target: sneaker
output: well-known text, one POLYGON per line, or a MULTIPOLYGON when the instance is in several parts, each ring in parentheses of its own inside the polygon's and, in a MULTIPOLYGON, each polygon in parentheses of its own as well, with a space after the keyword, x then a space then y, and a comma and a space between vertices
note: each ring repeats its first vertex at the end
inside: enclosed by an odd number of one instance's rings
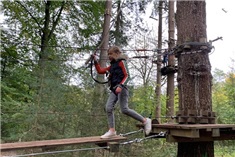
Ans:
POLYGON ((147 118, 146 117, 146 122, 144 124, 144 130, 146 135, 149 135, 150 131, 151 133, 152 127, 152 123, 151 119, 147 118))
POLYGON ((117 131, 113 132, 109 130, 109 131, 105 133, 105 134, 101 136, 101 139, 105 139, 114 137, 115 135, 116 137, 116 132, 117 131))

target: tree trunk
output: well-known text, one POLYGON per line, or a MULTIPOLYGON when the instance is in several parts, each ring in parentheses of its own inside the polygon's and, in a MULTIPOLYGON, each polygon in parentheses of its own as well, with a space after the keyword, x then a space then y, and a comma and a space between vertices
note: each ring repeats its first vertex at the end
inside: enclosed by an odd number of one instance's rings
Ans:
MULTIPOLYGON (((104 21, 103 28, 101 43, 99 48, 101 49, 100 54, 100 58, 99 63, 101 67, 105 67, 107 66, 106 64, 108 60, 107 53, 108 48, 109 44, 109 31, 111 17, 112 1, 110 0, 106 0, 105 7, 104 21)), ((101 85, 97 85, 98 87, 99 94, 98 95, 102 94, 104 92, 105 88, 104 87, 106 86, 99 84, 101 85)), ((98 74, 98 80, 101 80, 99 81, 104 82, 104 75, 102 74, 103 75, 98 74)))
POLYGON ((178 60, 178 77, 177 77, 179 92, 179 111, 177 114, 183 118, 179 118, 179 123, 209 123, 210 117, 213 113, 212 112, 212 99, 211 90, 212 82, 211 67, 209 59, 208 51, 201 51, 203 46, 205 44, 207 36, 206 31, 206 18, 205 1, 177 1, 177 14, 176 18, 178 34, 178 45, 183 45, 182 52, 179 48, 180 53, 177 54, 178 60), (185 42, 192 42, 188 43, 185 42))
POLYGON ((179 143, 178 146, 178 157, 213 157, 214 155, 214 142, 212 141, 210 142, 198 142, 186 143, 188 142, 183 143, 179 143))
MULTIPOLYGON (((208 54, 210 50, 206 44, 207 35, 206 32, 206 6, 205 1, 177 1, 177 5, 176 20, 178 35, 178 46, 177 50, 178 64, 178 77, 177 77, 179 93, 179 110, 177 113, 179 123, 188 123, 192 124, 199 123, 212 123, 213 121, 211 88, 212 82, 211 67, 208 54)), ((213 142, 199 142, 191 143, 185 142, 187 143, 178 143, 178 157, 193 157, 191 156, 199 157, 201 156, 214 157, 214 151, 213 142)))
POLYGON ((37 135, 37 130, 39 127, 40 120, 41 116, 42 115, 38 114, 42 110, 43 106, 41 105, 48 103, 48 98, 50 96, 46 93, 51 90, 50 83, 50 79, 54 77, 54 74, 53 74, 51 69, 53 65, 49 59, 49 56, 53 54, 53 50, 52 50, 48 47, 51 40, 53 40, 53 34, 58 23, 65 5, 65 1, 61 2, 61 6, 57 15, 54 17, 55 21, 51 21, 51 12, 53 8, 53 5, 51 1, 47 1, 45 4, 45 10, 44 25, 42 29, 40 31, 42 32, 41 39, 40 51, 39 54, 38 69, 35 70, 37 76, 38 82, 37 93, 36 102, 37 100, 36 107, 36 112, 34 116, 34 125, 31 127, 35 128, 35 133, 33 134, 37 135))
POLYGON ((107 0, 105 6, 106 4, 105 8, 106 6, 104 21, 102 37, 101 50, 100 59, 100 63, 101 67, 105 67, 106 66, 106 62, 108 58, 107 57, 107 52, 109 41, 109 33, 110 29, 109 31, 111 16, 112 2, 111 0, 107 0))
MULTIPOLYGON (((94 127, 89 129, 95 134, 100 128, 104 128, 102 127, 107 124, 106 121, 104 121, 103 117, 98 116, 101 114, 106 114, 104 108, 105 110, 106 97, 107 93, 104 84, 96 84, 94 91, 93 97, 92 112, 93 118, 92 116, 91 123, 92 123, 94 127), (96 119, 95 120, 95 121, 92 120, 96 119)), ((103 27, 102 38, 101 43, 99 48, 101 49, 100 54, 100 58, 99 63, 101 67, 106 67, 107 59, 108 61, 107 53, 109 41, 109 32, 110 22, 111 16, 112 2, 111 0, 106 0, 105 7, 104 22, 103 27)), ((104 75, 102 75, 98 74, 97 79, 102 82, 105 82, 104 77, 104 75)), ((106 129, 105 127, 106 131, 108 128, 106 129)))
MULTIPOLYGON (((159 64, 161 61, 161 57, 162 56, 158 55, 157 62, 157 76, 156 89, 155 93, 156 91, 156 119, 157 119, 160 124, 161 122, 160 118, 161 116, 161 64, 159 64)), ((159 48, 158 54, 161 54, 161 50, 159 49, 162 49, 162 13, 163 1, 159 1, 159 16, 158 33, 158 50, 159 48)))
MULTIPOLYGON (((167 74, 167 94, 166 111, 166 116, 169 117, 173 116, 174 114, 174 72, 172 72, 167 74)), ((174 1, 169 1, 169 10, 168 23, 169 29, 168 36, 169 46, 169 51, 174 47, 175 43, 175 23, 174 6, 174 1)), ((175 64, 174 59, 175 61, 175 56, 172 54, 168 56, 168 67, 171 68, 175 68, 175 64)), ((167 122, 173 123, 174 121, 173 119, 169 118, 168 118, 167 122)))
POLYGON ((117 46, 120 46, 122 44, 121 39, 122 41, 121 34, 122 34, 121 27, 122 20, 121 18, 122 14, 121 16, 121 9, 120 11, 121 7, 121 1, 117 1, 117 13, 116 17, 117 15, 117 21, 116 19, 115 26, 116 26, 114 34, 115 38, 115 43, 113 43, 117 46))

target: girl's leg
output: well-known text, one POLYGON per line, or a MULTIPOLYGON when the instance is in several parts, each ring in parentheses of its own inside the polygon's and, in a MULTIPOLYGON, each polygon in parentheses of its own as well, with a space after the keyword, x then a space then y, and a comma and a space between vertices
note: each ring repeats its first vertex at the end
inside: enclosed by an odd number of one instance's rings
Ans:
POLYGON ((113 138, 111 137, 116 136, 115 126, 114 111, 113 113, 115 105, 118 99, 118 98, 112 91, 111 94, 110 94, 106 104, 106 110, 108 119, 109 131, 105 133, 105 134, 100 137, 104 139, 107 138, 113 138))
POLYGON ((145 118, 139 114, 135 111, 131 109, 129 109, 128 104, 128 99, 129 93, 127 89, 125 88, 123 88, 121 92, 118 96, 118 100, 119 98, 122 113, 123 113, 143 123, 144 125, 145 134, 147 135, 151 132, 152 128, 151 119, 147 118, 145 118))
POLYGON ((114 113, 114 108, 116 103, 118 99, 117 95, 115 95, 112 91, 111 94, 110 94, 106 104, 106 110, 108 121, 109 128, 113 128, 114 130, 115 126, 115 122, 114 113))
POLYGON ((123 88, 121 92, 118 96, 118 98, 119 100, 122 113, 127 115, 143 123, 147 120, 146 119, 135 111, 129 108, 128 105, 128 100, 129 94, 128 89, 124 88, 123 88))

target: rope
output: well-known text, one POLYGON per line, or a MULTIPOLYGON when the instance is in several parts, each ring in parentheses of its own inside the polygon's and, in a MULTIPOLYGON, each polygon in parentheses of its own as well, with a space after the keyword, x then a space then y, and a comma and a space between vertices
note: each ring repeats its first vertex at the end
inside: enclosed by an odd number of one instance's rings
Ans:
POLYGON ((42 155, 51 154, 66 153, 70 152, 85 151, 90 150, 105 149, 109 149, 109 146, 104 146, 106 147, 100 147, 86 148, 79 149, 69 150, 55 151, 48 152, 34 153, 21 155, 11 156, 2 156, 5 157, 24 157, 33 156, 42 155))
MULTIPOLYGON (((44 155, 53 154, 66 153, 70 152, 87 151, 101 149, 110 149, 110 147, 109 146, 105 146, 103 147, 99 147, 85 148, 70 150, 54 151, 47 152, 35 153, 19 155, 7 156, 2 156, 5 157, 26 157, 31 156, 44 155)), ((122 145, 123 145, 135 143, 139 143, 146 140, 157 137, 165 137, 167 132, 161 132, 158 134, 149 136, 142 138, 137 138, 133 140, 124 142, 122 143, 119 144, 122 145)), ((143 129, 141 129, 136 131, 135 131, 124 134, 120 134, 121 136, 125 136, 136 133, 143 131, 143 129)))
MULTIPOLYGON (((95 51, 102 50, 106 50, 102 48, 81 47, 75 46, 58 45, 46 45, 48 46, 42 45, 34 44, 23 42, 17 42, 1 41, 2 44, 8 44, 16 46, 16 45, 27 46, 31 46, 46 47, 64 48, 67 49, 67 48, 70 49, 88 50, 95 51)), ((134 48, 130 49, 121 49, 122 52, 131 51, 137 51, 137 52, 141 51, 145 51, 156 52, 162 50, 167 50, 167 48, 165 49, 139 49, 134 48)), ((86 60, 88 59, 84 59, 82 60, 86 60)))
MULTIPOLYGON (((96 53, 100 48, 104 42, 106 37, 108 36, 108 34, 116 21, 118 17, 119 13, 120 13, 124 3, 124 1, 123 1, 120 8, 117 12, 117 14, 114 21, 112 22, 107 32, 106 33, 104 32, 101 42, 94 52, 93 55, 96 55, 96 53)), ((85 63, 85 65, 89 63, 90 60, 91 64, 90 62, 91 66, 91 71, 90 69, 92 79, 96 82, 100 84, 105 84, 109 82, 110 81, 106 81, 102 82, 94 78, 93 75, 92 69, 94 58, 93 59, 92 54, 87 60, 85 63)), ((107 9, 105 12, 105 14, 112 16, 111 15, 110 13, 106 13, 107 9)))
POLYGON ((160 132, 159 134, 148 136, 144 138, 136 138, 133 140, 127 141, 119 144, 121 145, 125 145, 135 143, 139 143, 145 140, 146 140, 157 137, 165 137, 167 132, 160 132))
POLYGON ((124 134, 120 134, 120 136, 124 136, 122 137, 126 136, 140 132, 141 132, 145 129, 140 129, 140 130, 129 132, 124 134))
MULTIPOLYGON (((2 156, 5 157, 26 157, 31 156, 44 155, 53 154, 66 153, 70 152, 87 151, 101 149, 110 149, 110 147, 109 146, 106 146, 102 147, 98 147, 86 148, 70 150, 55 151, 47 152, 35 153, 19 155, 9 156, 2 156)), ((122 143, 119 144, 122 145, 123 145, 135 143, 139 143, 146 140, 157 137, 164 137, 166 136, 166 132, 161 132, 158 134, 149 136, 142 138, 137 138, 133 140, 124 142, 122 143)), ((137 133, 143 131, 143 129, 140 129, 140 130, 129 132, 125 134, 120 134, 120 136, 126 136, 128 135, 137 133)))
POLYGON ((177 58, 177 54, 189 54, 198 53, 205 52, 210 53, 211 51, 214 47, 213 45, 212 47, 212 43, 218 40, 222 40, 222 37, 219 37, 213 40, 208 40, 210 41, 205 43, 201 42, 186 42, 180 45, 175 46, 173 49, 174 52, 177 58), (194 51, 192 50, 191 46, 197 47, 194 51), (202 46, 200 47, 197 46, 202 46), (189 49, 188 51, 186 50, 189 49))
MULTIPOLYGON (((101 42, 94 52, 93 55, 96 55, 96 52, 102 48, 99 47, 101 47, 105 40, 105 36, 106 38, 111 29, 114 25, 114 24, 117 20, 118 16, 121 11, 123 7, 124 1, 123 1, 120 8, 117 12, 117 14, 115 18, 114 19, 114 20, 109 27, 108 31, 104 34, 103 33, 104 37, 103 35, 101 42)), ((87 60, 85 63, 85 65, 89 63, 89 61, 92 61, 93 59, 92 54, 87 60)), ((108 15, 112 16, 109 14, 108 14, 108 15)), ((105 13, 106 15, 106 10, 105 13)), ((102 50, 104 50, 103 48, 102 50)))
MULTIPOLYGON (((195 95, 195 99, 196 111, 198 112, 198 108, 199 110, 201 108, 200 104, 200 100, 199 85, 200 85, 199 82, 199 75, 194 75, 194 83, 195 81, 194 86, 195 90, 194 88, 195 95)), ((198 114, 200 113, 196 113, 198 114)))
POLYGON ((157 137, 165 137, 166 136, 166 132, 160 132, 159 134, 148 136, 144 138, 138 140, 140 141, 137 142, 141 142, 145 140, 146 140, 157 137))

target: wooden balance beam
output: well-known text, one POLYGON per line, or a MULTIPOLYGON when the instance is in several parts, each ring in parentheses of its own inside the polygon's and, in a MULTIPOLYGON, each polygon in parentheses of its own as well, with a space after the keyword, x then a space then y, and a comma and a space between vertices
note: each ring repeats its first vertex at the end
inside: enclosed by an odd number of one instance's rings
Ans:
POLYGON ((82 144, 92 143, 97 144, 105 144, 122 141, 127 139, 126 137, 118 136, 108 139, 101 139, 100 136, 94 136, 92 137, 86 137, 74 138, 64 139, 48 140, 36 141, 24 142, 8 143, 4 143, 0 145, 0 150, 3 151, 9 151, 22 149, 37 148, 46 148, 58 146, 64 146, 82 144))

